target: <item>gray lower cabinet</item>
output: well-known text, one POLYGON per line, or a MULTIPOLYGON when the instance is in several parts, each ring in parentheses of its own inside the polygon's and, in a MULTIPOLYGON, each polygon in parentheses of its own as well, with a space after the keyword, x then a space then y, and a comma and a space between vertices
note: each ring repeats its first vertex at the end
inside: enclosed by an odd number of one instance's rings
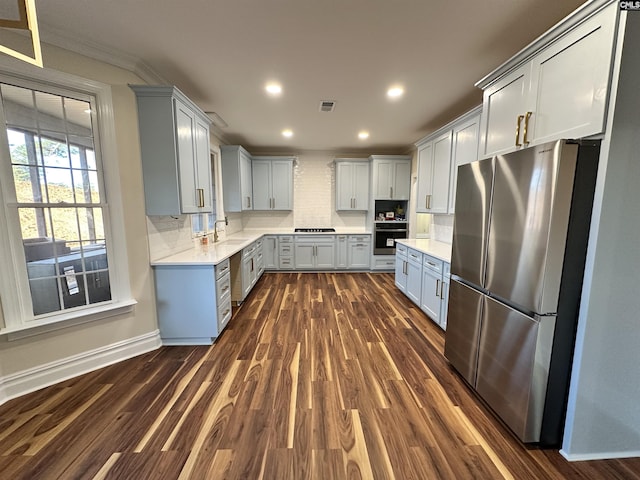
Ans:
POLYGON ((407 281, 407 265, 408 263, 407 258, 408 248, 404 245, 398 244, 396 245, 395 266, 395 285, 406 295, 407 281))
POLYGON ((231 319, 231 294, 229 261, 226 260, 217 265, 170 265, 154 267, 159 327, 162 340, 164 345, 211 345, 231 319))
POLYGON ((282 235, 278 237, 278 249, 279 255, 278 262, 280 270, 292 270, 295 268, 294 255, 294 241, 292 235, 282 235))
POLYGON ((359 270, 363 269, 367 271, 370 267, 371 253, 371 235, 349 235, 348 240, 348 248, 347 257, 348 269, 359 270))
POLYGON ((450 264, 430 255, 402 244, 396 244, 395 267, 395 286, 417 305, 437 324, 444 330, 447 324, 447 316, 450 278, 450 264))
POLYGON ((232 283, 231 300, 236 304, 241 304, 245 299, 264 271, 264 265, 263 246, 262 239, 259 239, 232 256, 230 259, 230 264, 232 283))
POLYGON ((295 264, 296 269, 335 269, 335 235, 296 235, 294 240, 295 264))
POLYGON ((406 294, 416 305, 420 305, 422 293, 422 273, 423 269, 422 266, 423 254, 416 250, 408 249, 407 260, 407 279, 406 294))
POLYGON ((338 269, 347 269, 349 265, 348 258, 348 252, 349 248, 348 237, 347 235, 335 235, 336 243, 336 262, 335 267, 338 269))
POLYGON ((265 235, 262 240, 263 240, 263 248, 264 265, 265 269, 270 270, 277 270, 279 267, 279 254, 278 247, 279 243, 277 235, 265 235))

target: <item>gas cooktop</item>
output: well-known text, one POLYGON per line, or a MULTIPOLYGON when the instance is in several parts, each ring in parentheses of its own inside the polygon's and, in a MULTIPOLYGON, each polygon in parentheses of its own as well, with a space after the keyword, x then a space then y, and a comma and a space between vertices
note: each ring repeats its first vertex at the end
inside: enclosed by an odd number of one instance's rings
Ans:
POLYGON ((312 232, 319 232, 324 233, 335 232, 335 228, 295 228, 294 231, 295 232, 309 233, 312 232))

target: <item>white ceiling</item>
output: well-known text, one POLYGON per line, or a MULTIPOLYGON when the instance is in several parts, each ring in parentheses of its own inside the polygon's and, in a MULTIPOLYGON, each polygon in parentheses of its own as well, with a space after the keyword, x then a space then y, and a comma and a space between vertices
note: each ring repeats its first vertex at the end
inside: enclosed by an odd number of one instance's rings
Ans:
POLYGON ((42 40, 76 50, 113 53, 130 63, 153 70, 162 79, 177 86, 204 110, 217 112, 229 125, 221 130, 223 142, 243 144, 250 152, 320 150, 361 153, 406 152, 416 140, 481 102, 481 92, 473 84, 579 6, 583 0, 171 0, 117 0, 99 1, 39 0, 37 8, 42 40), (267 96, 263 85, 272 79, 281 82, 284 92, 278 99, 267 96), (386 98, 386 89, 393 84, 404 85, 405 97, 392 102, 386 98), (317 111, 321 100, 336 100, 335 112, 324 113, 317 111), (356 137, 361 128, 370 131, 370 138, 363 142, 356 137), (295 135, 287 140, 279 134, 283 128, 291 128, 295 135))

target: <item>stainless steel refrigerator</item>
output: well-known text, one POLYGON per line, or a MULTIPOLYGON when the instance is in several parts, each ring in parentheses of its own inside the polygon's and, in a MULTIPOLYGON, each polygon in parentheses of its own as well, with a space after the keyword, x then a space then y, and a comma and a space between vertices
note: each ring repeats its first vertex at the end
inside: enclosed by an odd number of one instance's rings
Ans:
POLYGON ((598 142, 573 142, 562 140, 461 166, 458 171, 445 356, 483 400, 523 442, 534 442, 544 446, 557 446, 561 441, 579 305, 599 152, 598 142))

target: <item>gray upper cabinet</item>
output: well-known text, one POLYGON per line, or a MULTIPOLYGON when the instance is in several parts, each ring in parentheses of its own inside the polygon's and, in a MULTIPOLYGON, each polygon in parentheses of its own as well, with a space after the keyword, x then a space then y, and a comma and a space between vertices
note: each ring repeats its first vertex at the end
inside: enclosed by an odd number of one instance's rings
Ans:
POLYGON ((370 165, 368 161, 352 159, 335 159, 336 197, 336 211, 359 211, 368 210, 369 198, 370 172, 370 165))
POLYGON ((212 177, 209 140, 209 126, 211 122, 207 115, 174 86, 152 86, 132 85, 137 101, 146 211, 147 215, 178 215, 213 211, 212 192, 212 177))
POLYGON ((458 166, 468 163, 477 159, 478 151, 478 136, 481 107, 476 107, 415 144, 417 148, 417 157, 418 169, 416 191, 416 212, 421 213, 441 214, 454 213, 455 209, 455 195, 458 166))
POLYGON ((372 161, 373 177, 372 181, 373 187, 373 199, 408 200, 410 196, 411 166, 411 157, 405 156, 383 156, 375 155, 370 157, 372 161))
POLYGON ((590 5, 564 23, 559 24, 507 62, 476 84, 483 89, 483 109, 481 127, 480 154, 482 158, 504 153, 562 138, 579 138, 604 132, 608 92, 611 75, 612 57, 616 36, 616 24, 619 7, 618 2, 612 2, 599 9, 604 2, 588 2, 590 5))
POLYGON ((252 164, 253 195, 254 201, 254 210, 292 210, 293 206, 293 157, 253 157, 252 164))
POLYGON ((251 155, 242 146, 236 145, 220 146, 221 154, 224 208, 226 212, 239 212, 253 209, 252 161, 251 155))

